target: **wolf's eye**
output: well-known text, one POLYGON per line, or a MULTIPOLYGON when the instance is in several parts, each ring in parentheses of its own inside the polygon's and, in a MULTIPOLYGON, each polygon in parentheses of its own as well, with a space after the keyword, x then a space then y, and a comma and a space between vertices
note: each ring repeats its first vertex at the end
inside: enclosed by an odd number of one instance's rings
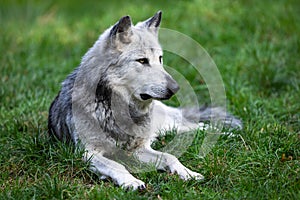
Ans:
POLYGON ((141 59, 137 59, 136 61, 142 64, 149 64, 149 62, 148 58, 139 58, 141 59))
POLYGON ((162 56, 159 56, 159 62, 162 63, 162 56))

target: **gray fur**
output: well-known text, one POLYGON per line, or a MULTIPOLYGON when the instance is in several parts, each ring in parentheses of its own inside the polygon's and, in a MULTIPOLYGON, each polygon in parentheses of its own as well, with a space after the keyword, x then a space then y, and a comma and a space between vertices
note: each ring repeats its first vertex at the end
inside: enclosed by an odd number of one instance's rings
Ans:
POLYGON ((133 155, 141 161, 148 163, 154 163, 158 169, 168 170, 173 173, 177 173, 182 179, 186 180, 191 178, 202 179, 202 175, 192 171, 181 164, 174 156, 151 149, 150 144, 157 135, 159 130, 164 130, 175 127, 181 132, 198 127, 199 122, 212 120, 225 123, 228 127, 241 128, 241 121, 219 108, 195 109, 179 109, 166 106, 157 100, 167 99, 177 92, 179 87, 175 80, 163 69, 162 56, 162 50, 159 44, 157 32, 161 21, 161 12, 159 11, 152 18, 133 26, 129 16, 123 17, 113 26, 105 31, 83 57, 80 66, 71 73, 62 84, 61 90, 51 105, 49 112, 49 132, 54 134, 60 140, 71 141, 76 144, 80 141, 86 150, 85 160, 91 158, 91 170, 106 177, 110 177, 117 184, 123 187, 136 189, 145 187, 145 183, 133 177, 123 165, 109 158, 116 152, 123 150, 133 155))

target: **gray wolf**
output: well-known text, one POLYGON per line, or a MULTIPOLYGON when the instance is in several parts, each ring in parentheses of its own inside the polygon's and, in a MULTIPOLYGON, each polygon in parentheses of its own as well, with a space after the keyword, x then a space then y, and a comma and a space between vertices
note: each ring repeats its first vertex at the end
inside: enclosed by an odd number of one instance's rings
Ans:
POLYGON ((63 81, 61 90, 51 105, 49 112, 49 132, 62 141, 70 141, 77 145, 83 145, 86 151, 83 159, 91 161, 91 170, 100 175, 110 178, 119 186, 132 189, 145 188, 145 183, 135 177, 116 159, 112 159, 114 154, 120 150, 132 155, 142 163, 153 163, 157 169, 166 170, 172 173, 176 173, 182 179, 203 179, 202 175, 187 168, 173 155, 157 151, 151 148, 151 143, 158 135, 158 130, 167 130, 175 127, 178 132, 182 132, 199 128, 199 123, 211 120, 220 121, 229 127, 237 128, 242 126, 240 121, 220 108, 187 109, 175 108, 164 105, 160 100, 168 99, 180 89, 177 83, 164 69, 162 57, 163 53, 158 40, 158 32, 161 20, 161 10, 152 17, 145 21, 139 23, 134 26, 129 16, 124 16, 114 25, 105 31, 83 57, 80 65, 63 81))

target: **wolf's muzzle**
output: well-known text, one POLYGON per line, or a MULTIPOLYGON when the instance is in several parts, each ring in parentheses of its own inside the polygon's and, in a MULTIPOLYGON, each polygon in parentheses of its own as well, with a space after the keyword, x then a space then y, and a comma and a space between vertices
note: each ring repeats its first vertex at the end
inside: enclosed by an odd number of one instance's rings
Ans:
POLYGON ((176 93, 180 88, 177 82, 170 76, 166 75, 167 85, 167 89, 170 91, 167 93, 172 93, 172 95, 170 97, 176 93))
POLYGON ((167 81, 167 85, 164 87, 151 87, 151 90, 147 92, 139 94, 142 100, 154 99, 161 100, 166 100, 170 98, 179 90, 179 86, 177 83, 171 76, 167 75, 165 77, 167 81))

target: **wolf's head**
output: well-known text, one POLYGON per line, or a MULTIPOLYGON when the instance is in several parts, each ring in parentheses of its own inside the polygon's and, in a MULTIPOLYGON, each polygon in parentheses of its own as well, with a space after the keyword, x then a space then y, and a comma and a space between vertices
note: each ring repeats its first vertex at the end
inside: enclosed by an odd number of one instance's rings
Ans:
POLYGON ((169 98, 178 91, 179 87, 175 80, 163 69, 163 53, 158 40, 158 31, 161 20, 161 10, 152 17, 145 21, 141 22, 134 26, 132 24, 131 18, 127 16, 122 17, 117 23, 108 30, 107 34, 105 55, 112 61, 106 69, 105 74, 108 83, 112 90, 117 91, 122 94, 141 102, 148 102, 152 99, 164 100, 169 98))

